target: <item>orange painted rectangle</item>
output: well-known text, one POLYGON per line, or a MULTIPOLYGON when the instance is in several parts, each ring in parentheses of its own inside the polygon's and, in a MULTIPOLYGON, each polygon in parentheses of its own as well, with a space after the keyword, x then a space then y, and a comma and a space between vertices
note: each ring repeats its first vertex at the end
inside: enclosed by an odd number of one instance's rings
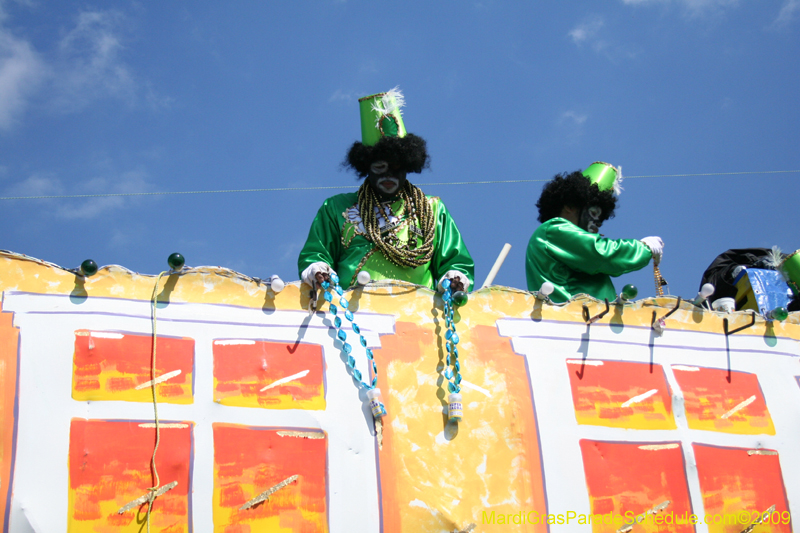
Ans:
POLYGON ((213 511, 214 533, 242 533, 259 531, 305 533, 324 533, 328 531, 327 470, 327 436, 323 431, 313 429, 252 427, 232 424, 213 423, 214 451, 214 484, 213 511), (244 510, 239 509, 248 501, 294 475, 298 478, 270 495, 269 500, 244 510))
MULTIPOLYGON (((72 396, 77 401, 104 401, 117 400, 137 402, 153 402, 150 386, 137 390, 136 387, 149 382, 151 377, 153 338, 149 335, 100 331, 78 330, 75 335, 72 396)), ((180 373, 157 385, 157 396, 160 403, 190 404, 193 400, 194 339, 158 336, 156 349, 156 377, 176 371, 180 373)))
MULTIPOLYGON (((150 463, 155 443, 156 429, 140 426, 151 422, 121 420, 98 420, 72 419, 70 429, 69 460, 69 503, 68 532, 73 533, 103 533, 120 530, 140 530, 137 520, 145 516, 147 505, 142 505, 122 514, 117 511, 130 502, 146 494, 155 483, 150 463)), ((188 533, 191 529, 191 508, 190 504, 193 445, 192 436, 192 422, 181 422, 182 427, 161 429, 156 464, 161 486, 177 481, 178 485, 156 499, 152 507, 151 532, 188 533)))
POLYGON ((5 522, 6 512, 10 503, 12 492, 13 461, 15 454, 15 436, 18 415, 17 406, 17 375, 19 336, 19 329, 13 326, 13 313, 2 312, 2 307, 0 303, 0 530, 5 531, 6 526, 5 522))
POLYGON ((322 347, 316 344, 275 342, 250 340, 216 340, 213 344, 214 370, 214 400, 224 405, 243 407, 257 407, 273 409, 298 409, 325 410, 324 365, 322 347))
POLYGON ((633 532, 644 533, 693 533, 696 529, 689 523, 692 510, 689 495, 682 450, 679 442, 641 443, 592 441, 584 439, 580 441, 586 479, 593 515, 609 515, 608 520, 592 520, 593 533, 615 533, 628 521, 667 501, 669 505, 660 513, 648 515, 647 519, 634 526, 633 532), (669 516, 670 525, 662 523, 669 516))
POLYGON ((569 376, 576 418, 579 424, 635 429, 676 429, 672 411, 671 394, 662 366, 643 363, 593 360, 585 361, 579 359, 566 361, 569 376))
POLYGON ((681 365, 673 365, 674 374, 683 393, 686 416, 690 429, 695 429, 740 434, 775 434, 775 429, 756 375, 750 373, 714 368, 705 368, 681 365))
POLYGON ((775 511, 768 520, 756 526, 754 533, 790 533, 792 529, 786 494, 778 454, 770 450, 760 450, 758 454, 746 448, 721 447, 701 444, 693 444, 705 513, 712 518, 708 533, 738 533, 745 529, 762 513, 775 504, 775 511), (764 451, 772 455, 763 455, 764 451))
POLYGON ((446 381, 435 377, 435 355, 445 358, 433 324, 397 320, 395 334, 381 336, 382 348, 375 351, 381 389, 388 413, 383 426, 383 449, 378 452, 383 533, 410 533, 436 531, 461 531, 476 523, 479 532, 518 531, 544 533, 548 531, 547 519, 532 520, 521 526, 497 523, 498 517, 507 517, 522 511, 544 518, 548 512, 536 417, 525 358, 515 353, 509 339, 500 336, 496 327, 475 324, 459 329, 463 380, 473 385, 462 389, 464 420, 457 424, 446 421, 446 381), (483 522, 484 512, 494 517, 491 524, 483 522))

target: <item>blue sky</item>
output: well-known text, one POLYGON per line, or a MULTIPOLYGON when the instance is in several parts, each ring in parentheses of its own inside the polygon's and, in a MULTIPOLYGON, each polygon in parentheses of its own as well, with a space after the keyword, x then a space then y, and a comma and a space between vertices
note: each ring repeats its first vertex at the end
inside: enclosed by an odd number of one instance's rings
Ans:
MULTIPOLYGON (((166 268, 167 255, 180 250, 189 265, 218 265, 263 278, 275 273, 288 281, 297 279, 296 259, 317 209, 328 195, 355 190, 356 178, 338 167, 349 145, 360 138, 357 98, 399 86, 406 96, 406 129, 428 139, 432 168, 411 180, 427 193, 441 196, 457 222, 475 261, 479 286, 506 241, 514 246, 494 283, 525 289, 524 252, 537 225, 535 204, 544 181, 461 185, 434 185, 478 181, 541 180, 603 160, 621 166, 626 177, 747 172, 737 175, 631 178, 625 181, 616 217, 603 226, 608 238, 663 237, 666 246, 661 270, 673 295, 694 296, 703 271, 716 255, 729 248, 778 245, 787 252, 800 247, 795 217, 800 196, 800 0, 621 0, 585 2, 428 1, 384 2, 335 1, 259 2, 53 2, 0 0, 0 197, 271 188, 342 187, 328 190, 0 201, 0 247, 73 268, 86 258, 152 275, 166 268)), ((651 267, 617 280, 616 284, 636 283, 643 298, 655 294, 651 267)))

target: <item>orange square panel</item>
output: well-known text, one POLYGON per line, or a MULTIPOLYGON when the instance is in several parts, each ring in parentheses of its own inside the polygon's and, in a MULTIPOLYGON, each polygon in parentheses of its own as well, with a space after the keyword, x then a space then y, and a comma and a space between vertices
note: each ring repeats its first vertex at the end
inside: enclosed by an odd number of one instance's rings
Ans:
MULTIPOLYGON (((146 515, 147 504, 136 506, 121 515, 118 511, 127 504, 147 494, 154 482, 150 464, 155 442, 155 427, 151 422, 119 420, 98 420, 72 419, 70 429, 69 460, 69 503, 68 532, 73 533, 102 533, 125 530, 138 531, 142 527, 136 522, 146 515)), ((156 465, 161 487, 177 480, 177 485, 160 496, 154 502, 151 515, 151 532, 188 533, 191 529, 190 505, 192 456, 192 424, 188 422, 162 422, 156 465)))
POLYGON ((730 372, 726 369, 706 368, 673 364, 672 368, 683 394, 687 421, 690 428, 711 431, 740 434, 775 434, 775 429, 756 375, 750 373, 734 371, 730 372))
POLYGON ((672 411, 671 393, 661 366, 644 363, 591 360, 567 360, 567 364, 576 418, 579 424, 635 429, 676 429, 672 411))
POLYGON ((702 497, 706 515, 710 515, 707 520, 709 533, 738 533, 744 530, 765 511, 774 505, 775 509, 769 518, 755 528, 754 533, 788 533, 792 532, 791 521, 778 455, 774 450, 722 447, 699 444, 693 444, 702 497))
MULTIPOLYGON (((0 301, 0 516, 5 517, 8 511, 7 506, 12 496, 14 464, 12 460, 15 455, 17 422, 18 414, 17 407, 18 389, 17 376, 19 336, 19 329, 13 326, 13 313, 2 312, 2 305, 0 301)), ((4 526, 3 519, 0 519, 0 528, 4 526)))
POLYGON ((290 343, 250 340, 215 340, 213 344, 214 372, 214 400, 224 405, 243 407, 257 407, 273 409, 295 409, 324 410, 326 405, 324 382, 324 360, 321 346, 314 344, 290 343))
MULTIPOLYGON (((148 335, 101 331, 77 330, 75 334, 72 393, 73 399, 81 401, 111 401, 152 402, 151 382, 152 336, 148 335)), ((193 397, 194 339, 180 338, 157 336, 156 366, 157 394, 159 402, 179 404, 192 404, 193 397)))
POLYGON ((327 436, 322 430, 255 427, 220 423, 213 423, 214 452, 214 478, 213 517, 215 533, 244 533, 257 531, 307 533, 324 533, 329 532, 326 471, 327 467, 327 436), (269 489, 274 489, 267 500, 245 509, 241 507, 269 489))
POLYGON ((593 517, 591 530, 595 533, 615 533, 638 516, 644 515, 642 522, 634 526, 633 532, 646 533, 694 533, 695 529, 690 523, 691 507, 681 443, 642 443, 594 441, 585 439, 580 442, 592 515, 607 515, 601 520, 593 517), (664 519, 671 523, 665 526, 664 519))

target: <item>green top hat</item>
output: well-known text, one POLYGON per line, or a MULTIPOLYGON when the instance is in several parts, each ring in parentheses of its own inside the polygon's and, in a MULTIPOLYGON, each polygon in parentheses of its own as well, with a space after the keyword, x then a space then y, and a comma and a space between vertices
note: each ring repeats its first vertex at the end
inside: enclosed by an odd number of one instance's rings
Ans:
POLYGON ((780 265, 780 269, 783 273, 795 295, 800 295, 800 250, 796 250, 796 251, 784 258, 780 265))
POLYGON ((601 191, 613 189, 615 194, 619 195, 622 190, 621 184, 622 178, 621 168, 615 167, 607 163, 598 161, 591 164, 587 169, 583 171, 583 175, 589 179, 591 183, 596 183, 601 191))
POLYGON ((400 111, 405 104, 404 96, 396 86, 388 92, 371 95, 359 99, 362 134, 362 144, 366 146, 373 146, 383 137, 406 137, 406 131, 400 111))

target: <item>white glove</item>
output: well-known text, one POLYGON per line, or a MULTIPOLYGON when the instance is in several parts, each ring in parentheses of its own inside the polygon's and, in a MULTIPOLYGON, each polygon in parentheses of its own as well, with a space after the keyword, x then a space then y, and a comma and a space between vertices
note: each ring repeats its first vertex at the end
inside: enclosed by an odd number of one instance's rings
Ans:
POLYGON ((645 237, 640 241, 649 247, 652 253, 654 264, 657 265, 659 264, 663 255, 663 249, 664 245, 663 240, 659 237, 655 236, 645 237))
POLYGON ((437 285, 438 291, 442 293, 444 292, 444 287, 443 289, 442 282, 446 279, 451 279, 456 278, 460 280, 464 285, 464 292, 469 292, 470 282, 466 275, 459 271, 453 270, 449 270, 442 277, 439 281, 437 285))
POLYGON ((312 288, 316 288, 315 284, 316 278, 315 279, 316 274, 320 272, 329 274, 335 274, 335 272, 327 263, 321 262, 315 262, 308 266, 301 274, 301 280, 312 288))

